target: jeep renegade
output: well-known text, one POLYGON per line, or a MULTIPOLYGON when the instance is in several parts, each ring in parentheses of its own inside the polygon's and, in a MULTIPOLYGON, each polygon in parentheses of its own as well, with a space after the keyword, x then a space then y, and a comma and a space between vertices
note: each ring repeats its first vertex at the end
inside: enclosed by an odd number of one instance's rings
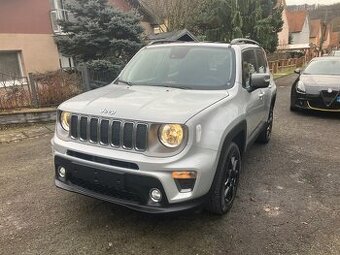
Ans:
POLYGON ((203 205, 210 211, 217 214, 224 214, 231 208, 236 194, 244 153, 255 140, 266 144, 270 139, 273 120, 273 111, 276 95, 276 86, 269 69, 264 50, 254 41, 247 39, 235 39, 230 44, 214 43, 158 43, 146 46, 137 53, 126 66, 114 82, 104 87, 81 94, 61 104, 58 109, 56 128, 52 143, 55 166, 55 183, 57 187, 145 212, 152 213, 164 213, 185 210, 203 205))

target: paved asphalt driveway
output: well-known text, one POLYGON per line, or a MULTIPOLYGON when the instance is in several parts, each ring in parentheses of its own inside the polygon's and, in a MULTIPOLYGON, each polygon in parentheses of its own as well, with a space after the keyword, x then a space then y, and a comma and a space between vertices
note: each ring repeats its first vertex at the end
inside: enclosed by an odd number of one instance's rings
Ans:
POLYGON ((53 167, 50 146, 51 133, 40 137, 0 145, 0 254, 187 254, 340 254, 340 117, 332 115, 303 113, 290 113, 289 108, 289 91, 294 75, 277 81, 278 87, 278 98, 275 111, 275 123, 271 142, 266 146, 255 144, 246 155, 237 199, 230 213, 223 217, 212 216, 205 212, 156 217, 139 213, 103 202, 57 189, 53 183, 53 167))

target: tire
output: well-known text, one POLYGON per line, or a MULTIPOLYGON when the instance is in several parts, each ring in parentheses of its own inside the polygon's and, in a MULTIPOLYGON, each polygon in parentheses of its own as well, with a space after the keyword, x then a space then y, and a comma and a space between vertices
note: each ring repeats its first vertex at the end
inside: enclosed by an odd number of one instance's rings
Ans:
POLYGON ((257 139, 257 142, 264 144, 267 144, 270 140, 272 131, 273 121, 273 107, 274 109, 273 105, 270 109, 268 118, 264 128, 261 132, 257 139))
POLYGON ((298 111, 298 108, 296 106, 292 105, 290 107, 290 111, 294 112, 298 111))
POLYGON ((235 142, 231 142, 227 149, 222 153, 221 158, 211 190, 210 197, 206 209, 210 212, 214 214, 222 215, 227 213, 231 208, 235 199, 238 185, 239 181, 239 176, 241 168, 241 156, 239 148, 235 142))

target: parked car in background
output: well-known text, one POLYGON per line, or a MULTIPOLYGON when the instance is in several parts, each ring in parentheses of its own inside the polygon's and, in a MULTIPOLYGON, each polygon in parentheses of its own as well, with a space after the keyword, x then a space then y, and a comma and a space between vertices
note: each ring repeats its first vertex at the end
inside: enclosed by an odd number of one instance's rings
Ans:
POLYGON ((295 70, 299 75, 293 84, 291 90, 291 103, 290 108, 293 112, 299 109, 308 109, 320 111, 336 112, 340 112, 340 57, 323 57, 319 58, 314 58, 307 66, 304 70, 298 69, 295 70))
POLYGON ((77 96, 61 104, 58 109, 56 131, 52 142, 55 165, 55 184, 60 188, 125 206, 133 209, 150 213, 161 213, 179 211, 203 205, 210 211, 217 214, 224 214, 230 209, 235 199, 244 153, 255 140, 267 144, 271 136, 273 113, 276 96, 276 86, 268 66, 265 51, 254 41, 247 39, 237 39, 228 44, 216 43, 174 43, 149 45, 140 50, 132 59, 114 82, 104 87, 77 96))

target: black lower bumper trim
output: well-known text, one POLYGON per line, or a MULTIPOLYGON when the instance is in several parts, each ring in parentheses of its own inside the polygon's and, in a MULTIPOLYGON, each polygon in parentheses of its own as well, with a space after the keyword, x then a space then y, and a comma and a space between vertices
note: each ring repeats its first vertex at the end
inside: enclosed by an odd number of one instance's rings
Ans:
POLYGON ((115 204, 122 206, 141 212, 153 214, 158 214, 171 213, 189 210, 200 206, 206 202, 206 196, 193 200, 187 202, 183 202, 174 204, 170 204, 165 207, 158 207, 143 205, 136 204, 125 200, 122 200, 108 196, 96 193, 80 187, 68 185, 62 182, 55 178, 55 185, 59 188, 69 191, 84 195, 90 197, 98 199, 115 204))
POLYGON ((60 188, 66 190, 102 200, 127 207, 131 209, 143 212, 159 214, 164 213, 168 213, 188 210, 199 206, 205 202, 206 198, 205 196, 200 198, 179 203, 172 204, 168 203, 163 187, 159 180, 153 177, 143 176, 136 174, 122 174, 105 171, 81 165, 64 158, 56 156, 55 159, 55 169, 56 173, 55 178, 55 185, 60 188), (159 188, 164 196, 161 203, 155 203, 150 200, 149 195, 150 188, 159 188), (57 171, 60 166, 66 167, 66 177, 62 178, 58 177, 57 171))

